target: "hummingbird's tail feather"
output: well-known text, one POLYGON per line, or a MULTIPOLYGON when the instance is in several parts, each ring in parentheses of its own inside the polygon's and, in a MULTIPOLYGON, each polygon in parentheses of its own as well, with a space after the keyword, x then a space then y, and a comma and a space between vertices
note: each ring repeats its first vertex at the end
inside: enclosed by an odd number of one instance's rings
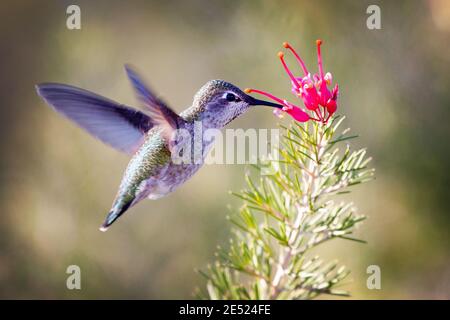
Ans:
POLYGON ((100 226, 99 230, 103 232, 107 231, 110 226, 131 206, 132 202, 132 200, 126 202, 118 200, 119 201, 116 201, 111 210, 108 214, 106 218, 104 223, 100 226))

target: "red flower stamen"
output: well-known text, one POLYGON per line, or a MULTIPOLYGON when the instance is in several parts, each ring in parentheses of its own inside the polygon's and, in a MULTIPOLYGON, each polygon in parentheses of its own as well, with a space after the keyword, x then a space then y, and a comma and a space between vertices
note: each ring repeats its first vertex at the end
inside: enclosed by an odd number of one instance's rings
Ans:
POLYGON ((318 39, 320 40, 316 40, 317 50, 318 59, 318 63, 320 78, 323 79, 324 77, 323 66, 322 64, 321 49, 322 40, 318 39))
POLYGON ((259 90, 255 89, 246 88, 244 91, 245 93, 249 94, 253 92, 264 95, 265 96, 283 105, 285 105, 285 100, 283 100, 271 94, 264 91, 259 90))
POLYGON ((297 79, 296 79, 284 60, 284 53, 280 51, 279 53, 278 51, 278 57, 279 57, 282 64, 285 70, 289 76, 293 84, 296 88, 297 89, 301 87, 301 86, 297 79))
POLYGON ((304 62, 298 54, 291 46, 288 42, 284 42, 283 45, 283 47, 289 50, 293 53, 300 65, 304 72, 305 77, 309 73, 306 66, 304 62))

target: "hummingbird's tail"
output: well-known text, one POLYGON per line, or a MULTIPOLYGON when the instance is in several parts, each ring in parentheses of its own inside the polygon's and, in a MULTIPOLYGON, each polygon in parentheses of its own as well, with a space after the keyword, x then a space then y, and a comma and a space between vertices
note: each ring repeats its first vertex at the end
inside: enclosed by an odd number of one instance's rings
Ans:
POLYGON ((123 201, 123 199, 117 199, 114 204, 111 210, 108 214, 106 218, 104 223, 100 226, 99 230, 103 232, 107 231, 110 226, 129 208, 132 203, 132 200, 127 201, 123 201))

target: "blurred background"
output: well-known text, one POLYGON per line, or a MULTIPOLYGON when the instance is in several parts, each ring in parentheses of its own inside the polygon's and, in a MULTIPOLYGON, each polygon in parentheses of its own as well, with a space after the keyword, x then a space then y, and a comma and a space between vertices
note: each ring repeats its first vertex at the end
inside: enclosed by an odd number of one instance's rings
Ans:
MULTIPOLYGON (((347 116, 346 125, 361 137, 352 145, 367 147, 377 171, 375 181, 354 188, 353 198, 361 213, 369 217, 357 235, 367 240, 367 245, 339 241, 323 246, 323 255, 338 259, 352 270, 352 282, 345 287, 358 299, 428 298, 435 299, 450 298, 450 206, 449 199, 450 173, 449 121, 450 109, 450 1, 371 1, 138 1, 3 1, 0 5, 0 122, 0 298, 192 298, 193 289, 205 283, 193 269, 204 267, 213 260, 216 246, 227 241, 231 227, 224 217, 240 204, 226 192, 243 188, 244 165, 207 165, 186 184, 165 199, 141 202, 105 234, 98 231, 116 193, 128 157, 95 140, 46 106, 35 93, 34 84, 42 82, 62 82, 82 87, 129 105, 136 105, 134 94, 124 73, 123 64, 129 62, 137 67, 156 91, 179 112, 189 105, 195 92, 209 79, 222 78, 239 86, 266 89, 280 96, 290 97, 290 85, 276 55, 283 41, 291 41, 312 69, 316 64, 315 39, 322 38, 325 69, 331 71, 341 90, 338 112, 347 116), (66 289, 66 267, 72 263, 81 267, 82 291, 66 289), (382 274, 382 290, 367 290, 366 267, 379 264, 382 274), (382 30, 368 30, 366 10, 369 4, 380 5, 382 30), (72 3, 81 7, 81 30, 68 30, 66 9, 72 3)), ((233 128, 275 128, 277 120, 266 108, 250 112, 232 123, 233 128)))

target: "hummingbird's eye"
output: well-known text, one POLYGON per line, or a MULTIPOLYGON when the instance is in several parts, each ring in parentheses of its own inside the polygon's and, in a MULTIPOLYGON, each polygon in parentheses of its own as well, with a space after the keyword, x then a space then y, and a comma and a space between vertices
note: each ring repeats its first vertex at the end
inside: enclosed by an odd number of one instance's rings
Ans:
POLYGON ((238 102, 242 100, 234 94, 232 93, 225 93, 224 97, 227 101, 232 102, 238 102))
POLYGON ((236 96, 235 95, 231 93, 227 93, 225 96, 225 99, 230 102, 232 102, 236 100, 236 96))

